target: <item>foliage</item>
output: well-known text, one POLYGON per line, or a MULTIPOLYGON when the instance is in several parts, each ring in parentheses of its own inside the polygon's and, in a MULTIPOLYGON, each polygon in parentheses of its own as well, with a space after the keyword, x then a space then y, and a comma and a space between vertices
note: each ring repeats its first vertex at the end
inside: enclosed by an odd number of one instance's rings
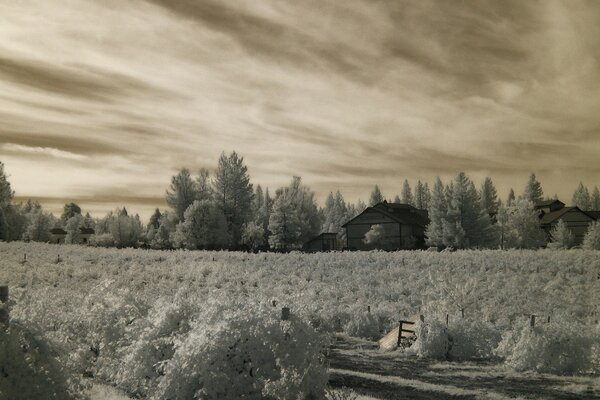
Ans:
POLYGON ((533 173, 531 173, 526 184, 522 198, 527 201, 534 203, 543 199, 543 191, 540 182, 536 179, 536 175, 533 173))
POLYGON ((196 200, 197 194, 197 189, 192 178, 189 169, 183 168, 178 174, 172 177, 170 187, 166 194, 166 202, 171 207, 177 218, 181 221, 184 219, 184 211, 196 200))
POLYGON ((263 228, 259 225, 254 222, 250 222, 243 227, 242 234, 242 243, 250 248, 250 249, 255 250, 264 245, 264 241, 265 233, 263 228))
POLYGON ((228 157, 224 152, 220 156, 213 183, 214 199, 217 205, 221 210, 227 222, 228 233, 233 247, 239 245, 241 238, 241 232, 242 228, 251 218, 251 210, 253 195, 253 186, 250 182, 250 178, 243 157, 238 156, 237 152, 232 152, 228 157))
POLYGON ((561 218, 556 225, 552 229, 550 233, 551 241, 556 247, 561 248, 569 248, 573 246, 575 238, 572 232, 568 228, 566 224, 561 218))
POLYGON ((378 185, 375 185, 373 191, 371 192, 369 202, 369 206, 373 206, 380 203, 384 201, 384 198, 382 194, 378 185))
POLYGON ((518 324, 514 329, 505 333, 497 350, 497 354, 504 358, 507 365, 518 371, 532 370, 539 372, 570 375, 575 374, 584 374, 597 372, 600 368, 600 330, 593 326, 583 326, 574 321, 569 323, 560 322, 545 324, 539 324, 533 328, 525 323, 518 324))
POLYGON ((600 250, 600 221, 593 221, 588 227, 588 229, 586 233, 582 244, 582 248, 590 250, 600 250))
POLYGON ((540 227, 539 212, 534 207, 532 202, 521 199, 505 210, 501 210, 506 217, 506 221, 503 228, 504 232, 504 246, 508 248, 538 248, 545 244, 547 239, 546 234, 540 227))
POLYGON ((196 200, 188 208, 184 214, 184 220, 177 225, 175 245, 178 247, 184 247, 188 249, 209 249, 226 247, 229 242, 229 235, 225 217, 220 209, 210 200, 204 200, 200 201, 196 200))

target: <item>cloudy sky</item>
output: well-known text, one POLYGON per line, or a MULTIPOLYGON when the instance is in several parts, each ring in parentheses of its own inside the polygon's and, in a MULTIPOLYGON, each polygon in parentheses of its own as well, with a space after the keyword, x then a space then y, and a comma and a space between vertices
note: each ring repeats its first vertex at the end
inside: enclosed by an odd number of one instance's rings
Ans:
POLYGON ((600 1, 427 1, 321 0, 315 1, 131 0, 0 1, 0 155, 19 198, 34 197, 55 210, 72 199, 97 215, 124 204, 146 216, 152 207, 161 206, 170 177, 180 168, 214 168, 220 152, 236 150, 244 156, 254 183, 276 188, 297 174, 323 198, 329 191, 339 189, 348 200, 367 199, 374 182, 390 197, 399 192, 403 179, 432 181, 437 174, 445 180, 461 169, 477 181, 490 174, 504 197, 512 185, 520 193, 530 170, 538 174, 547 195, 557 194, 568 201, 577 183, 600 184, 600 1))

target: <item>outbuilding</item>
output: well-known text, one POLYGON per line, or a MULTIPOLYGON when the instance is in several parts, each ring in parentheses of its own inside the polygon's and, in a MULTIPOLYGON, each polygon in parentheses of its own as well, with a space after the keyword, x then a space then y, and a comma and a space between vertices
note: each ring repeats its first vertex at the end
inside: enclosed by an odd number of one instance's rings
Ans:
POLYGON ((426 210, 420 210, 411 205, 398 203, 389 203, 385 201, 365 209, 362 213, 347 222, 343 225, 346 231, 347 248, 355 250, 370 250, 374 249, 391 250, 425 248, 425 230, 429 220, 426 210), (377 231, 375 240, 366 240, 367 235, 370 230, 377 231))

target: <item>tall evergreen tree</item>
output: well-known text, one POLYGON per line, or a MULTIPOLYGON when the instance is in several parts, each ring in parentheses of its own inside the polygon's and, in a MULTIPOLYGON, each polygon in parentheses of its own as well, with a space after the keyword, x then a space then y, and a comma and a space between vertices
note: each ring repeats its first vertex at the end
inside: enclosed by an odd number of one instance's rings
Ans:
POLYGON ((409 182, 405 179, 403 183, 403 185, 401 195, 401 200, 403 204, 405 204, 414 205, 414 201, 412 191, 409 182))
POLYGON ((148 223, 148 228, 158 229, 160 225, 161 221, 162 215, 158 207, 157 209, 156 207, 155 211, 150 218, 149 225, 148 223))
POLYGON ((480 197, 481 207, 483 209, 490 215, 494 215, 498 213, 499 202, 496 189, 490 177, 486 177, 482 185, 479 197, 480 197))
POLYGON ((289 188, 290 197, 300 224, 300 230, 299 245, 301 245, 318 234, 321 227, 322 222, 319 216, 318 209, 315 198, 315 193, 307 186, 301 183, 301 177, 293 177, 292 181, 289 188))
POLYGON ((418 209, 426 209, 427 207, 427 195, 425 191, 425 186, 419 179, 415 187, 414 200, 414 206, 418 209))
POLYGON ((536 179, 536 175, 533 173, 531 173, 527 183, 524 190, 523 197, 525 200, 533 202, 534 204, 539 201, 543 200, 543 191, 540 182, 536 179))
POLYGON ((594 211, 600 211, 600 191, 598 187, 599 186, 595 186, 592 193, 590 203, 590 209, 594 211))
POLYGON ((572 198, 572 204, 577 207, 584 211, 589 211, 591 208, 591 201, 589 192, 587 186, 586 188, 581 181, 578 186, 574 192, 572 198))
POLYGON ((393 203, 402 203, 401 199, 399 195, 395 195, 394 200, 393 198, 393 203))
POLYGON ((429 203, 428 212, 429 219, 430 221, 426 229, 426 242, 429 246, 444 247, 443 224, 447 211, 447 204, 444 186, 440 178, 437 177, 433 187, 433 189, 429 203))
POLYGON ((198 178, 196 180, 196 188, 195 186, 196 194, 195 199, 200 201, 205 200, 210 200, 212 197, 212 190, 209 179, 210 175, 209 171, 205 168, 201 168, 199 172, 198 178))
POLYGON ((178 174, 172 177, 171 181, 170 188, 166 193, 166 202, 173 210, 177 218, 181 221, 183 220, 185 211, 193 202, 197 197, 197 193, 196 186, 190 174, 190 172, 187 168, 183 168, 178 174))
POLYGON ((239 157, 236 152, 232 152, 228 157, 225 153, 221 154, 213 183, 215 200, 225 216, 227 222, 228 230, 233 246, 239 245, 241 238, 241 232, 243 225, 249 221, 252 216, 251 210, 253 195, 253 186, 250 182, 250 178, 243 157, 239 157))
POLYGON ((379 185, 375 185, 373 190, 371 193, 369 202, 369 206, 373 206, 384 201, 384 198, 378 186, 379 185))
POLYGON ((0 208, 5 209, 12 201, 14 197, 14 192, 11 187, 10 183, 4 169, 4 164, 0 161, 0 208))
POLYGON ((489 216, 486 211, 481 208, 478 194, 472 181, 461 171, 454 180, 454 184, 451 188, 451 199, 448 205, 448 210, 443 224, 444 244, 450 247, 458 248, 481 247, 489 247, 495 244, 494 236, 489 216))
POLYGON ((512 206, 515 202, 516 198, 515 197, 515 193, 513 189, 511 187, 508 195, 506 204, 508 207, 512 206))
POLYGON ((270 248, 281 250, 288 250, 298 247, 301 234, 300 222, 298 216, 289 188, 286 188, 279 192, 275 199, 272 211, 270 215, 268 228, 270 232, 269 241, 270 248))

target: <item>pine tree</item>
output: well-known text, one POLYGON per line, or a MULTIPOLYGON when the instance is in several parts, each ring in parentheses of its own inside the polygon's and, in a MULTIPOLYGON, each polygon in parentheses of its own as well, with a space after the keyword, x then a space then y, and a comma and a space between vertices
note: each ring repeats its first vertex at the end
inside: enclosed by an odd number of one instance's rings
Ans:
POLYGON ((596 185, 591 196, 590 205, 590 210, 595 211, 600 211, 600 191, 599 189, 596 185))
POLYGON ((508 195, 506 204, 508 208, 509 207, 513 205, 514 205, 516 199, 515 197, 515 193, 513 189, 511 187, 508 195))
POLYGON ((535 174, 531 172, 523 194, 523 198, 528 201, 535 203, 541 201, 543 198, 543 191, 540 182, 536 178, 535 174))
POLYGON ((481 208, 486 211, 490 215, 495 215, 498 211, 499 203, 496 189, 490 177, 486 177, 482 185, 479 197, 481 202, 481 208))
POLYGON ((451 187, 451 193, 446 218, 443 222, 444 245, 455 248, 482 247, 490 247, 495 245, 495 234, 493 231, 488 213, 482 209, 480 200, 473 182, 461 171, 454 180, 454 184, 451 187))
POLYGON ((209 171, 205 168, 201 168, 199 172, 198 178, 196 180, 196 185, 195 189, 196 193, 195 199, 200 201, 205 200, 210 200, 212 197, 212 190, 209 179, 210 175, 209 171))
POLYGON ((565 222, 561 219, 559 219, 558 223, 553 227, 550 233, 551 242, 555 244, 557 247, 564 248, 569 248, 573 246, 574 242, 574 236, 572 232, 568 228, 565 222))
POLYGON ((583 240, 582 247, 583 249, 592 250, 600 250, 600 221, 594 221, 589 225, 583 240))
POLYGON ((177 218, 181 221, 183 220, 185 211, 193 202, 197 197, 197 193, 196 186, 191 177, 189 169, 183 168, 178 174, 172 177, 170 186, 170 190, 167 190, 166 195, 166 202, 173 210, 177 218))
POLYGON ((426 243, 430 246, 434 246, 440 248, 444 246, 443 233, 443 224, 447 211, 447 205, 445 192, 443 183, 438 176, 433 186, 433 190, 429 204, 428 213, 429 219, 430 221, 426 229, 426 243))
POLYGON ((384 201, 384 198, 378 186, 379 185, 375 185, 373 190, 371 193, 369 202, 369 206, 373 206, 380 203, 384 201))
POLYGON ((278 193, 274 202, 272 211, 270 215, 268 230, 270 231, 269 244, 271 248, 281 250, 286 250, 298 247, 301 231, 300 222, 288 187, 278 193))
POLYGON ((14 192, 11 187, 10 183, 6 174, 4 170, 4 164, 0 161, 0 208, 5 209, 12 201, 14 197, 14 192))
POLYGON ((402 203, 401 199, 400 199, 399 195, 395 195, 394 200, 393 198, 393 203, 402 203))
POLYGON ((426 209, 427 201, 427 196, 425 191, 425 187, 419 179, 415 187, 414 202, 414 206, 418 209, 426 209))
POLYGON ((409 182, 405 178, 402 189, 401 196, 402 203, 405 204, 414 205, 414 201, 412 191, 409 182))
POLYGON ((300 227, 299 246, 313 237, 318 234, 321 227, 322 222, 319 215, 314 192, 312 192, 308 186, 302 184, 300 177, 293 177, 292 181, 289 187, 289 196, 295 211, 297 220, 299 221, 300 227))
POLYGON ((217 204, 222 211, 226 218, 229 235, 233 246, 237 246, 240 242, 241 238, 241 230, 244 224, 248 222, 252 216, 251 211, 253 196, 253 186, 250 182, 248 171, 243 161, 243 157, 239 157, 235 151, 228 156, 222 153, 219 160, 217 169, 213 183, 214 189, 214 197, 217 204))
POLYGON ((343 197, 339 191, 336 191, 335 197, 332 192, 327 197, 323 211, 324 217, 323 224, 321 230, 323 232, 332 232, 342 234, 343 230, 342 225, 349 219, 347 206, 343 197))
POLYGON ((359 199, 357 202, 355 209, 356 209, 356 214, 354 215, 357 215, 363 212, 367 207, 367 206, 363 201, 359 199))
POLYGON ((574 192, 572 198, 572 204, 580 209, 584 211, 589 211, 591 208, 591 201, 589 192, 587 186, 586 188, 581 181, 578 186, 574 192))
POLYGON ((150 218, 149 225, 148 223, 148 228, 158 229, 160 226, 162 215, 158 207, 157 209, 156 207, 155 211, 150 218))

